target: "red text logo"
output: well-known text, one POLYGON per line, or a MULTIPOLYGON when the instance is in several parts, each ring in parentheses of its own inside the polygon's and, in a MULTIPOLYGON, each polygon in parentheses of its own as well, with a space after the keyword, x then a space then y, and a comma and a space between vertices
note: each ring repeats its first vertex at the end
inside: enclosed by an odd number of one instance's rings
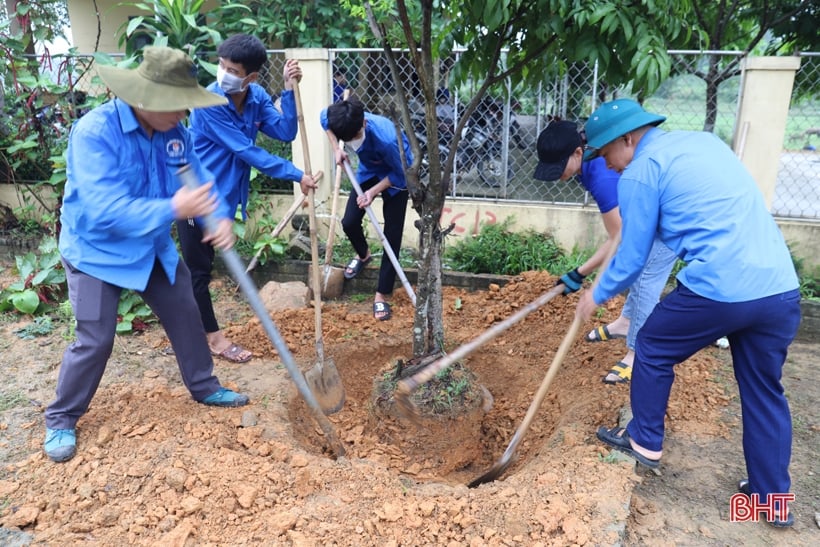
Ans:
POLYGON ((774 493, 766 496, 765 502, 762 502, 759 495, 755 493, 748 496, 742 493, 736 493, 730 497, 730 522, 757 522, 761 513, 765 513, 765 518, 768 522, 772 522, 776 518, 782 521, 786 521, 788 517, 788 503, 794 501, 795 497, 794 493, 774 493))

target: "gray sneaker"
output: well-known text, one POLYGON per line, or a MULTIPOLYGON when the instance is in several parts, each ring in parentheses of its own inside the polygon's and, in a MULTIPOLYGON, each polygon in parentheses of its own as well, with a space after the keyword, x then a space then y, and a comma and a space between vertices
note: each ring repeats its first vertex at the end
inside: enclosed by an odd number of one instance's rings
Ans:
POLYGON ((47 428, 44 444, 44 450, 47 456, 54 462, 64 462, 72 458, 76 453, 76 433, 75 429, 51 429, 47 428))

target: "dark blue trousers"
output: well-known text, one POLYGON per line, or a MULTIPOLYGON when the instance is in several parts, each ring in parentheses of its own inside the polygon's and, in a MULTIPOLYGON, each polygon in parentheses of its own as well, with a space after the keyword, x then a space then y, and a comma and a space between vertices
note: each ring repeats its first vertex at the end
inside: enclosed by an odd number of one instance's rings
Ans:
POLYGON ((788 493, 790 489, 789 465, 791 453, 792 427, 789 407, 781 382, 782 370, 789 346, 796 334, 800 321, 800 297, 798 289, 747 302, 723 303, 701 297, 679 283, 676 289, 660 301, 638 334, 631 386, 631 402, 633 418, 628 427, 629 435, 641 446, 654 451, 661 451, 664 434, 664 418, 674 376, 673 367, 722 336, 727 336, 730 343, 735 377, 738 383, 742 412, 744 457, 752 492, 765 496, 771 493, 788 493))
MULTIPOLYGON (((117 318, 117 310, 121 288, 85 274, 63 260, 66 273, 70 299, 76 320, 76 339, 64 352, 59 372, 55 399, 45 410, 45 426, 52 429, 73 429, 79 419, 87 410, 100 382, 113 348, 117 318)), ((156 261, 145 292, 139 293, 161 322, 174 350, 183 381, 195 400, 200 401, 220 389, 219 381, 213 374, 213 363, 196 303, 193 297, 190 275, 184 263, 180 260, 176 272, 176 283, 171 285, 161 265, 156 261)))

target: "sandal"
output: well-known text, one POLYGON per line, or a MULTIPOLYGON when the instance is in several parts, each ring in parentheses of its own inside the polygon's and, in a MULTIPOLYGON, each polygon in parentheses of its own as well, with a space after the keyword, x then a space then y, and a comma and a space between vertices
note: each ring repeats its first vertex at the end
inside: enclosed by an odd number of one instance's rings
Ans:
POLYGON ((231 344, 230 346, 221 352, 216 352, 212 350, 211 353, 213 356, 221 358, 234 363, 244 363, 250 361, 254 355, 250 351, 236 344, 231 344))
POLYGON ((618 361, 612 368, 604 378, 602 379, 603 383, 611 385, 628 383, 630 381, 632 373, 632 367, 622 361, 618 361), (607 378, 612 375, 614 375, 618 378, 613 380, 607 378))
POLYGON ((596 328, 591 331, 584 339, 588 342, 594 342, 609 341, 613 339, 626 338, 626 335, 620 334, 611 334, 608 329, 608 326, 604 325, 596 328))
POLYGON ((373 302, 373 308, 374 318, 384 321, 389 320, 392 316, 390 305, 386 302, 373 302))
POLYGON ((353 258, 346 266, 343 274, 346 279, 352 279, 357 276, 360 272, 372 259, 372 254, 366 258, 362 260, 358 256, 353 258))
POLYGON ((630 442, 630 437, 626 428, 616 427, 609 429, 603 426, 598 429, 596 434, 597 438, 606 444, 619 451, 633 458, 645 466, 653 469, 659 467, 659 460, 647 458, 634 450, 630 442))

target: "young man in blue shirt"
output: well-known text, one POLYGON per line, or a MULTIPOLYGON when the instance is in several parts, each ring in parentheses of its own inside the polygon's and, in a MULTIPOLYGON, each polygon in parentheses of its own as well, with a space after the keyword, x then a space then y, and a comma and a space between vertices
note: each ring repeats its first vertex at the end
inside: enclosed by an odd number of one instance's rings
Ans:
POLYGON ((213 373, 213 362, 192 293, 189 271, 179 257, 169 230, 172 220, 201 217, 210 213, 218 222, 218 231, 204 235, 208 244, 227 249, 235 243, 228 208, 210 181, 194 191, 181 186, 175 174, 182 165, 190 164, 201 180, 212 181, 211 174, 198 163, 188 131, 180 124, 188 109, 212 107, 225 101, 197 84, 195 64, 184 52, 164 47, 146 47, 142 64, 135 71, 101 65, 99 73, 116 98, 89 112, 72 127, 67 150, 67 179, 61 211, 60 250, 76 324, 76 340, 64 351, 54 400, 45 411, 46 436, 43 449, 52 461, 65 462, 76 454, 76 423, 89 408, 113 348, 120 293, 127 288, 138 292, 158 317, 173 346, 184 384, 195 400, 208 405, 235 407, 248 404, 248 397, 223 388, 213 373))
MULTIPOLYGON (((273 138, 288 142, 296 138, 298 128, 293 85, 301 79, 301 69, 296 60, 287 60, 284 69, 285 88, 281 96, 281 113, 265 89, 256 83, 261 68, 267 60, 267 51, 260 40, 247 34, 233 35, 220 44, 217 51, 219 59, 216 82, 208 86, 208 90, 227 99, 225 106, 193 111, 190 116, 190 127, 196 152, 205 167, 214 174, 217 187, 233 213, 240 206, 243 219, 247 217, 251 167, 271 177, 299 182, 303 195, 316 186, 319 176, 310 177, 287 160, 272 154, 255 144, 259 131, 273 138)), ((177 231, 184 260, 191 271, 194 292, 211 350, 214 355, 236 363, 246 362, 252 358, 251 352, 227 339, 217 323, 209 290, 215 255, 213 247, 202 239, 202 226, 182 219, 177 222, 177 231)))
MULTIPOLYGON (((362 103, 355 97, 332 105, 320 113, 320 121, 328 136, 335 154, 335 160, 340 169, 343 160, 347 160, 347 153, 338 145, 341 140, 357 155, 359 161, 358 178, 364 195, 359 196, 354 192, 350 193, 342 221, 342 227, 357 254, 347 265, 344 274, 347 279, 355 277, 372 258, 362 224, 366 208, 380 195, 383 203, 384 233, 395 255, 399 256, 408 200, 407 185, 395 127, 392 121, 384 117, 365 111, 362 103)), ((379 320, 389 320, 391 316, 390 304, 385 299, 392 293, 397 273, 387 254, 383 250, 378 284, 373 306, 374 317, 379 320)), ((407 137, 402 133, 402 144, 406 161, 410 163, 413 158, 407 137)))
MULTIPOLYGON (((654 126, 665 118, 644 111, 636 101, 621 99, 602 104, 590 117, 585 128, 590 149, 588 157, 601 155, 609 167, 620 173, 618 199, 622 213, 622 242, 594 291, 584 291, 576 309, 581 318, 590 318, 596 307, 628 287, 639 276, 655 237, 671 248, 687 265, 677 274, 678 286, 657 305, 638 334, 631 390, 632 419, 626 428, 599 428, 597 438, 650 467, 657 467, 662 453, 665 413, 674 376, 674 366, 725 334, 730 342, 735 376, 738 382, 742 412, 744 454, 748 477, 737 484, 742 494, 757 494, 764 504, 770 494, 787 494, 791 486, 789 472, 792 436, 790 410, 781 381, 783 365, 800 323, 800 299, 798 280, 787 245, 751 175, 727 145, 711 132, 664 131, 654 126)), ((795 520, 790 512, 784 519, 780 514, 769 523, 779 527, 791 526, 795 520)))
MULTIPOLYGON (((583 161, 583 149, 585 144, 576 124, 572 122, 558 120, 550 123, 540 134, 537 143, 539 162, 533 177, 544 181, 567 180, 575 175, 596 202, 608 235, 607 239, 584 264, 562 276, 560 282, 565 285, 564 295, 580 290, 584 278, 600 267, 621 229, 621 214, 618 206, 617 185, 619 174, 607 168, 604 158, 595 158, 590 161, 583 161)), ((629 289, 629 293, 620 317, 610 325, 598 327, 587 335, 586 340, 590 342, 609 340, 615 338, 626 338, 627 354, 603 377, 603 382, 609 384, 627 383, 631 377, 637 333, 657 303, 676 260, 674 253, 660 241, 655 240, 641 273, 629 289)))

